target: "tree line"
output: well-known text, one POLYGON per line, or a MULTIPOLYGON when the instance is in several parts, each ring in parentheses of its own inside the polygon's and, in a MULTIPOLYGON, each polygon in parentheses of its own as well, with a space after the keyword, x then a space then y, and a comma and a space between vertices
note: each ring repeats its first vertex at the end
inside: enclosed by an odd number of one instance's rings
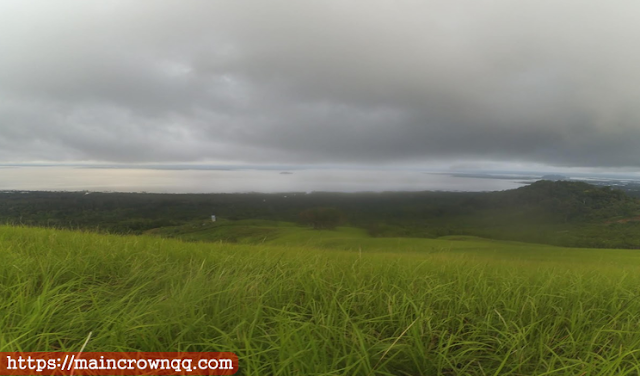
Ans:
POLYGON ((558 181, 540 181, 517 189, 499 192, 431 192, 329 193, 325 192, 273 194, 252 193, 224 194, 154 194, 148 193, 22 192, 8 191, 0 192, 0 221, 4 223, 90 230, 122 234, 140 234, 155 228, 180 225, 196 220, 208 220, 211 215, 230 220, 255 219, 296 222, 319 229, 329 229, 341 225, 350 225, 367 229, 372 236, 393 236, 434 237, 460 234, 574 246, 610 246, 632 248, 640 247, 640 237, 635 220, 623 221, 640 214, 640 201, 618 190, 607 187, 598 187, 580 182, 558 181))

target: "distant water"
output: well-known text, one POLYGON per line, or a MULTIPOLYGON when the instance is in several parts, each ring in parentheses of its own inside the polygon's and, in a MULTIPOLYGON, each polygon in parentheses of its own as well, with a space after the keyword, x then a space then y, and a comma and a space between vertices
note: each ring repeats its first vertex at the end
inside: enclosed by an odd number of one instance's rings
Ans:
POLYGON ((0 171, 0 190, 83 191, 145 192, 164 193, 180 193, 293 192, 327 191, 346 192, 375 191, 422 191, 429 190, 452 191, 492 191, 512 189, 526 184, 522 180, 498 179, 475 177, 463 177, 412 171, 330 170, 301 170, 285 171, 240 169, 236 170, 179 170, 61 167, 2 167, 0 171))

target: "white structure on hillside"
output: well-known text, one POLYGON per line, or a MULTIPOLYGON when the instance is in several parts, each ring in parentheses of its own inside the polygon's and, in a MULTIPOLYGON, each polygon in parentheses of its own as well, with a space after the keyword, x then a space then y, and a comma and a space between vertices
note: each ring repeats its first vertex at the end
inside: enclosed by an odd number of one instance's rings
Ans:
POLYGON ((211 215, 211 218, 212 222, 216 222, 216 216, 215 215, 211 215))

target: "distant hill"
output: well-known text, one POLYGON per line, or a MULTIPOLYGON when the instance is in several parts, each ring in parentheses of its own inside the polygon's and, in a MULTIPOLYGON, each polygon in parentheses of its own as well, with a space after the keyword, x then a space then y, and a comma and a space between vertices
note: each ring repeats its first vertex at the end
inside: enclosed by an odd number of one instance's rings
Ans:
POLYGON ((527 186, 512 190, 492 194, 491 204, 497 207, 511 209, 514 214, 526 215, 533 219, 550 220, 556 222, 571 222, 598 221, 609 218, 632 215, 640 211, 640 200, 627 196, 624 192, 607 187, 598 187, 583 182, 563 181, 553 181, 541 180, 527 186))
MULTIPOLYGON (((370 218, 384 218, 365 225, 373 236, 407 236, 434 237, 450 235, 471 235, 489 238, 524 241, 568 246, 599 247, 640 248, 640 200, 631 197, 621 191, 607 187, 599 187, 576 181, 549 181, 543 180, 514 190, 483 193, 449 193, 416 195, 412 197, 391 196, 377 216, 370 215, 370 218)), ((376 209, 362 207, 370 212, 376 209)), ((362 211, 358 218, 365 218, 362 211)))
POLYGON ((558 181, 563 180, 567 180, 569 179, 565 176, 561 175, 556 175, 552 174, 550 175, 545 175, 541 177, 541 180, 558 181))

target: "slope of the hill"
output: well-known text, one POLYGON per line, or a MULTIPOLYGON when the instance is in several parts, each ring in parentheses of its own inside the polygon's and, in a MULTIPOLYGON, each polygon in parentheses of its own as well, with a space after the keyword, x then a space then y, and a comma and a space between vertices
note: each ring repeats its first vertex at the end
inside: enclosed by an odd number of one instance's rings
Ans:
POLYGON ((598 187, 582 182, 560 181, 547 181, 543 180, 517 189, 489 194, 484 210, 494 209, 509 210, 510 215, 505 216, 505 220, 514 220, 535 222, 544 221, 557 223, 576 222, 599 221, 612 218, 629 216, 640 212, 640 200, 627 196, 623 191, 612 189, 608 187, 598 187))
POLYGON ((635 292, 640 282, 640 253, 629 250, 572 249, 458 237, 447 239, 371 239, 361 231, 346 229, 333 232, 311 231, 301 237, 293 232, 269 245, 237 245, 226 243, 190 243, 145 236, 118 236, 29 228, 0 227, 0 351, 78 351, 89 333, 93 333, 85 351, 233 351, 239 356, 241 375, 296 374, 403 375, 434 374, 492 375, 497 374, 529 375, 572 374, 614 375, 639 373, 637 350, 640 345, 637 319, 640 303, 635 292))

